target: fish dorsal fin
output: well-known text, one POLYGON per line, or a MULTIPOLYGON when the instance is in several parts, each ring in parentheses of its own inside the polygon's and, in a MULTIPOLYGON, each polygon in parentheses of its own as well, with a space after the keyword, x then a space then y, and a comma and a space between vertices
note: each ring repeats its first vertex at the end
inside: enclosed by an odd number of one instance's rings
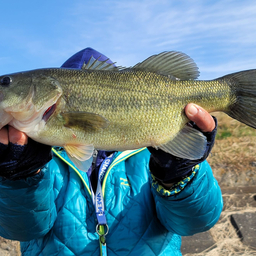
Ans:
POLYGON ((109 122, 103 117, 100 115, 92 113, 86 112, 65 112, 60 114, 64 120, 64 126, 67 127, 71 128, 74 127, 80 128, 86 131, 87 130, 97 130, 102 128, 103 129, 107 127, 109 122))
POLYGON ((108 70, 117 71, 120 69, 114 65, 116 64, 114 63, 108 63, 109 59, 102 61, 99 60, 101 56, 100 56, 96 59, 92 56, 91 56, 88 62, 83 64, 82 68, 80 69, 85 70, 108 70))
POLYGON ((198 68, 196 64, 189 56, 185 54, 180 52, 170 51, 166 51, 159 54, 154 55, 139 63, 135 65, 132 69, 140 70, 149 71, 157 73, 168 76, 173 79, 184 80, 191 80, 195 79, 199 77, 199 72, 198 68))
POLYGON ((159 148, 166 152, 178 157, 186 159, 194 160, 202 158, 205 152, 207 144, 207 140, 205 136, 199 131, 187 125, 175 136, 175 138, 174 139, 163 145, 159 146, 159 148))
POLYGON ((70 159, 78 169, 82 171, 87 172, 92 162, 92 156, 94 148, 92 145, 72 145, 68 144, 64 146, 65 151, 66 151, 68 156, 70 159))

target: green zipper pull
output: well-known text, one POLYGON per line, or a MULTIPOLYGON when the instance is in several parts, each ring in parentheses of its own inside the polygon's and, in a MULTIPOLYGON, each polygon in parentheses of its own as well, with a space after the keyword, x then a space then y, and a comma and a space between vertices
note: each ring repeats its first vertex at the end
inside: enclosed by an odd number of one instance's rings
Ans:
POLYGON ((96 228, 96 232, 98 233, 99 237, 100 252, 100 256, 107 256, 107 252, 106 237, 105 237, 108 233, 108 227, 107 225, 97 225, 96 228), (106 226, 107 229, 105 233, 105 226, 106 226))

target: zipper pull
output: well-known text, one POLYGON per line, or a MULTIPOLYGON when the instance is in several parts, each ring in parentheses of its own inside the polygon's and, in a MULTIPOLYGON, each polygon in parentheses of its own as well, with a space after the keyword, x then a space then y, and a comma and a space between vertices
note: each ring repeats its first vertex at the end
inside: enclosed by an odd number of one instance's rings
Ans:
POLYGON ((96 227, 96 231, 99 236, 100 253, 101 256, 107 256, 107 252, 106 237, 105 237, 108 233, 109 229, 107 224, 101 225, 103 224, 98 224, 96 227), (106 230, 105 232, 105 228, 106 226, 106 230))

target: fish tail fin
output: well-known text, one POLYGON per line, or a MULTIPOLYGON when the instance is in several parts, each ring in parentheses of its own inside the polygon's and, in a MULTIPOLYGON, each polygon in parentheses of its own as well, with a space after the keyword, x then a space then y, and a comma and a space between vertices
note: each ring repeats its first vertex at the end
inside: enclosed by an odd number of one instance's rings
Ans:
POLYGON ((235 73, 222 77, 222 79, 226 80, 230 84, 231 90, 235 93, 235 98, 234 103, 230 105, 228 109, 225 113, 237 120, 251 127, 256 128, 256 69, 251 70, 243 71, 235 73))

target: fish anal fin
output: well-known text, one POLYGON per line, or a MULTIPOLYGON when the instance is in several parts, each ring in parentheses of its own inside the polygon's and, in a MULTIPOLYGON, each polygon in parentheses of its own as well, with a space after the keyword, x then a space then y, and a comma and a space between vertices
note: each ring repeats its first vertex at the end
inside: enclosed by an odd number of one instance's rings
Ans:
POLYGON ((105 118, 100 115, 92 113, 86 112, 65 112, 60 114, 63 117, 64 121, 64 126, 69 128, 76 127, 80 128, 86 131, 87 130, 97 130, 102 128, 103 129, 107 127, 109 123, 105 118))
POLYGON ((187 125, 172 139, 172 140, 165 144, 164 145, 160 145, 159 148, 166 152, 178 157, 186 159, 194 160, 202 158, 205 152, 207 144, 207 140, 205 136, 199 131, 187 125))

